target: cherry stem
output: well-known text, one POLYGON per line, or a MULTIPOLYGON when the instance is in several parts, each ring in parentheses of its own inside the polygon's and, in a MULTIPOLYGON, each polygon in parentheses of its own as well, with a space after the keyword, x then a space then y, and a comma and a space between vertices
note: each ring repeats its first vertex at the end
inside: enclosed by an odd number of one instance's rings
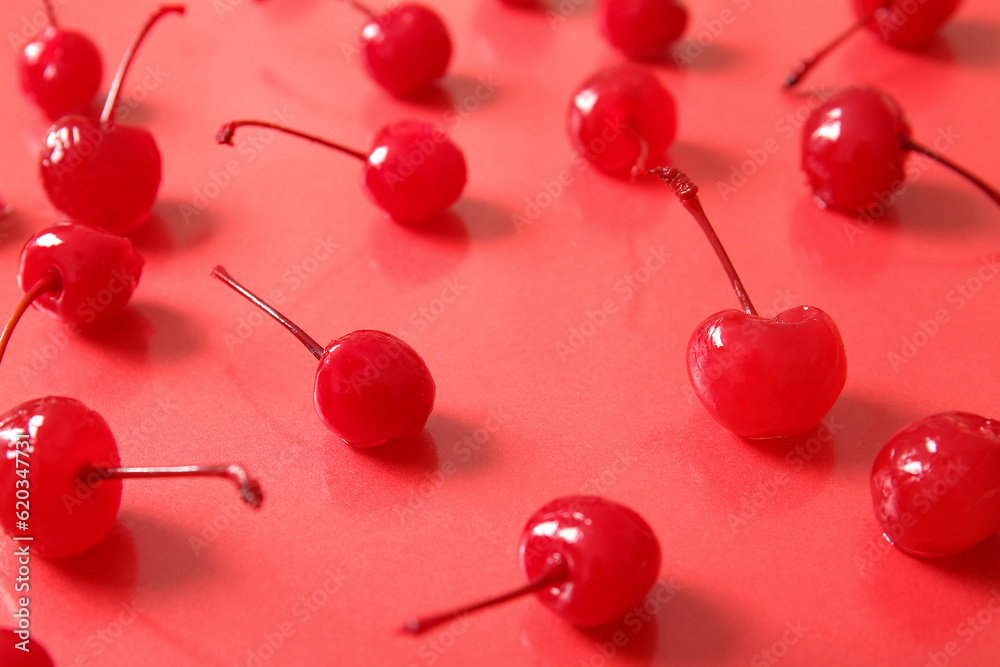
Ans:
POLYGON ((731 283, 744 310, 748 314, 756 317, 757 313, 729 257, 704 211, 701 203, 697 195, 698 188, 685 173, 673 167, 657 167, 648 171, 646 175, 657 175, 669 186, 681 203, 697 221, 702 228, 729 276, 731 283))
POLYGON ((48 271, 45 276, 35 283, 22 297, 15 308, 8 322, 0 335, 0 360, 2 360, 9 340, 17 323, 30 305, 40 296, 48 292, 59 292, 62 288, 62 281, 59 275, 53 271, 48 271))
POLYGON ((100 118, 102 124, 109 124, 119 100, 121 86, 133 59, 135 53, 147 34, 156 22, 163 16, 169 13, 183 14, 187 8, 183 5, 162 5, 155 7, 143 26, 126 50, 110 87, 107 99, 100 118))
POLYGON ((555 554, 550 558, 547 569, 537 577, 523 586, 509 592, 451 611, 410 620, 401 628, 400 632, 418 635, 460 616, 503 603, 542 589, 565 582, 569 577, 569 569, 567 563, 560 554, 555 554))
POLYGON ((880 11, 888 9, 894 0, 887 0, 860 18, 850 27, 844 31, 818 52, 810 55, 797 62, 787 77, 783 87, 786 91, 793 87, 802 80, 809 71, 820 61, 839 46, 856 32, 871 22, 880 11))
POLYGON ((45 11, 50 25, 54 28, 58 29, 58 25, 55 11, 54 6, 52 0, 43 0, 44 11, 45 11))
POLYGON ((374 21, 378 22, 378 18, 374 11, 365 5, 355 0, 341 0, 351 6, 370 17, 374 21))
POLYGON ((298 326, 229 275, 225 268, 220 265, 212 268, 211 275, 225 283, 284 326, 303 343, 310 352, 318 359, 322 358, 325 348, 298 326))
POLYGON ((647 172, 649 155, 649 146, 643 134, 631 127, 626 127, 624 130, 631 134, 639 146, 640 151, 635 163, 630 170, 630 177, 633 181, 642 176, 647 172))
POLYGON ((260 483, 251 477, 241 465, 232 464, 228 465, 194 465, 188 466, 112 468, 92 467, 84 469, 80 474, 80 478, 85 480, 94 474, 103 479, 126 479, 176 477, 219 477, 232 481, 239 491, 244 502, 255 509, 259 509, 263 502, 263 492, 260 483))
POLYGON ((904 150, 914 151, 922 154, 953 170, 970 181, 980 189, 996 203, 1000 206, 1000 193, 992 186, 963 167, 953 162, 942 155, 923 145, 916 142, 907 135, 901 134, 900 139, 904 150))
POLYGON ((232 139, 236 129, 245 126, 251 126, 272 129, 308 140, 347 154, 363 161, 368 161, 368 155, 357 150, 323 139, 319 137, 268 121, 252 120, 235 120, 222 125, 216 135, 216 139, 219 144, 233 145, 232 139))

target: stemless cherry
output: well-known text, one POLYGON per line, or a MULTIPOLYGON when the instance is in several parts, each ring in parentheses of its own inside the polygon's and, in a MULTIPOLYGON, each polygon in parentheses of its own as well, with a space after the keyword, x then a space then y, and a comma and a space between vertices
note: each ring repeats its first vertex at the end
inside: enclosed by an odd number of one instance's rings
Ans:
POLYGON ((138 283, 144 261, 133 249, 130 240, 99 229, 75 223, 61 223, 39 231, 26 242, 20 257, 18 280, 23 296, 0 336, 0 360, 18 321, 31 304, 71 324, 87 324, 120 311, 130 299, 138 283))
POLYGON ((663 160, 665 151, 674 141, 677 131, 677 112, 674 98, 650 68, 635 64, 622 64, 599 72, 586 80, 574 93, 568 113, 568 127, 570 136, 577 150, 597 167, 606 172, 618 176, 640 176, 651 166, 663 160))
POLYGON ((674 168, 655 168, 648 173, 660 176, 702 228, 727 272, 743 310, 723 310, 705 319, 690 337, 687 350, 689 376, 696 394, 712 417, 730 431, 747 438, 783 437, 803 432, 816 424, 829 412, 846 383, 846 356, 842 338, 832 318, 820 309, 810 306, 797 306, 769 318, 758 315, 733 265, 710 223, 697 196, 698 189, 685 174, 674 168))
POLYGON ((374 144, 369 154, 290 128, 266 121, 252 120, 238 120, 223 124, 216 136, 218 143, 232 146, 235 129, 244 126, 257 126, 276 130, 314 142, 351 156, 365 163, 362 179, 366 193, 381 208, 397 221, 406 224, 419 222, 452 205, 461 195, 467 179, 466 164, 462 152, 443 132, 432 125, 414 120, 399 121, 383 127, 375 137, 374 144))
POLYGON ((656 535, 646 521, 635 510, 598 496, 570 496, 554 500, 537 511, 528 521, 522 533, 520 548, 521 569, 528 580, 526 585, 511 592, 451 611, 409 621, 402 629, 407 632, 419 634, 459 616, 531 593, 545 606, 573 625, 588 627, 611 623, 642 602, 655 583, 660 569, 661 551, 656 535))
POLYGON ((960 411, 934 415, 915 421, 892 436, 877 455, 871 474, 871 490, 875 515, 887 538, 901 550, 914 556, 943 557, 962 552, 1000 531, 1000 422, 960 411))
POLYGON ((433 82, 445 74, 451 58, 452 43, 447 27, 438 14, 426 6, 410 3, 395 5, 377 13, 356 0, 343 0, 365 14, 369 20, 361 31, 363 63, 371 78, 394 96, 406 98, 427 90, 433 82))
POLYGON ((786 78, 784 86, 787 90, 799 83, 814 66, 862 28, 867 28, 883 41, 895 47, 906 49, 917 49, 927 45, 956 10, 962 0, 853 0, 852 5, 858 17, 857 21, 820 50, 800 60, 786 78))
POLYGON ((51 0, 45 0, 44 4, 49 23, 34 40, 26 45, 17 57, 17 71, 21 90, 52 119, 71 113, 84 111, 90 104, 96 94, 102 78, 102 63, 100 53, 92 40, 82 33, 62 29, 58 25, 51 0))
POLYGON ((606 40, 630 58, 641 59, 652 59, 664 56, 670 45, 682 35, 688 23, 688 10, 680 0, 599 0, 596 9, 598 25, 606 40))
POLYGON ((122 479, 161 477, 219 477, 231 480, 239 488, 243 501, 257 509, 264 500, 260 486, 240 465, 225 465, 131 468, 122 468, 115 438, 103 418, 79 401, 71 398, 49 396, 23 403, 0 417, 0 443, 6 451, 0 459, 0 524, 15 540, 28 538, 31 550, 47 558, 62 558, 82 553, 102 540, 115 522, 121 499, 122 479))
POLYGON ((388 441, 414 436, 422 431, 433 408, 435 385, 428 368, 420 356, 404 341, 390 334, 373 330, 358 330, 330 342, 325 349, 299 327, 230 276, 223 266, 216 266, 210 274, 229 286, 288 329, 319 361, 314 384, 314 407, 322 422, 348 444, 358 447, 376 446, 388 441))
POLYGON ((0 630, 0 665, 7 667, 55 667, 55 664, 44 648, 32 637, 28 631, 19 631, 4 628, 0 630), (18 647, 23 643, 25 651, 18 647))
POLYGON ((868 86, 855 86, 837 92, 811 114, 803 127, 802 150, 802 169, 807 173, 817 204, 850 213, 874 204, 899 190, 905 181, 904 163, 909 152, 918 152, 947 166, 969 180, 1000 205, 1000 194, 987 183, 934 150, 920 144, 912 138, 909 124, 899 104, 882 90, 868 86))
POLYGON ((112 84, 100 118, 94 119, 77 115, 63 117, 50 127, 40 153, 40 175, 45 190, 52 204, 74 221, 100 226, 116 233, 126 233, 140 226, 146 221, 157 194, 161 178, 161 157, 153 136, 146 129, 116 123, 114 118, 123 81, 137 49, 153 25, 167 13, 185 13, 184 5, 164 5, 156 7, 126 51, 112 84))

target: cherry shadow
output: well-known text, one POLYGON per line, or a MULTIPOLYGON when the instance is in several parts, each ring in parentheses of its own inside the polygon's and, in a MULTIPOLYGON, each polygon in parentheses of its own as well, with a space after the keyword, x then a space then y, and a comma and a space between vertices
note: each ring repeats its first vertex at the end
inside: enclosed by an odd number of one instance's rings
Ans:
POLYGON ((80 335, 84 340, 112 350, 116 353, 138 360, 168 361, 186 357, 201 346, 203 335, 193 324, 185 313, 154 303, 138 303, 131 305, 122 311, 81 329, 80 335))
POLYGON ((532 599, 518 603, 525 608, 519 625, 522 643, 545 664, 602 665, 649 665, 657 649, 659 621, 655 614, 647 614, 641 604, 618 620, 601 626, 582 628, 570 625, 557 615, 532 599), (571 662, 567 654, 571 654, 573 658, 571 662))
POLYGON ((143 253, 160 254, 194 247, 208 239, 221 222, 210 203, 201 209, 196 206, 191 201, 166 198, 157 201, 146 224, 128 235, 134 246, 143 253))
POLYGON ((747 51, 716 41, 704 47, 692 38, 686 38, 670 46, 668 50, 658 58, 640 61, 666 70, 679 73, 696 72, 721 72, 729 70, 746 61, 748 57, 747 51))
POLYGON ((369 256, 382 272, 402 282, 411 283, 428 282, 454 273, 468 253, 470 245, 469 232, 461 214, 453 208, 436 214, 418 226, 401 225, 385 216, 374 217, 369 226, 369 256))
POLYGON ((699 593, 686 589, 680 589, 674 598, 664 604, 656 619, 659 632, 657 658, 672 662, 686 662, 690 664, 715 664, 733 656, 739 644, 737 626, 724 608, 699 593))
POLYGON ((917 55, 947 63, 956 63, 961 66, 982 67, 991 67, 1000 63, 1000 25, 988 23, 963 20, 959 18, 948 23, 935 41, 917 55))
POLYGON ((110 595, 116 599, 131 599, 139 568, 138 548, 130 528, 119 518, 104 539, 86 552, 73 557, 49 561, 54 569, 73 580, 74 586, 93 591, 101 590, 101 596, 110 595))
POLYGON ((776 469, 791 477, 803 469, 826 478, 832 472, 834 463, 834 451, 842 426, 828 417, 826 422, 821 422, 802 433, 785 437, 753 439, 741 438, 749 445, 772 460, 774 464, 785 468, 776 469))
POLYGON ((433 436, 438 446, 437 453, 442 462, 448 461, 458 473, 468 473, 485 472, 492 468, 496 461, 495 452, 492 447, 492 438, 488 431, 448 415, 434 412, 429 419, 426 428, 433 436))
POLYGON ((955 184, 946 185, 920 180, 908 183, 905 190, 894 204, 901 227, 905 231, 952 239, 956 237, 964 238, 1000 232, 1000 223, 997 223, 996 207, 987 196, 970 183, 955 175, 958 180, 955 184))
POLYGON ((198 586, 199 582, 209 580, 216 576, 217 564, 213 561, 208 548, 196 553, 190 541, 191 535, 183 532, 175 526, 153 517, 125 509, 118 519, 130 528, 135 539, 143 588, 148 591, 160 591, 173 596, 179 590, 198 586))
POLYGON ((869 475, 876 456, 888 439, 896 432, 918 417, 893 406, 866 396, 845 392, 838 400, 827 417, 827 421, 833 426, 836 433, 832 450, 836 464, 855 473, 869 475))
POLYGON ((398 101, 406 105, 414 106, 440 113, 454 112, 456 116, 451 121, 451 114, 444 118, 446 122, 461 122, 465 117, 474 113, 483 108, 494 105, 503 94, 500 83, 487 76, 474 77, 458 73, 450 73, 432 85, 429 89, 411 97, 401 98, 398 101))
MULTIPOLYGON (((729 171, 731 166, 739 162, 739 156, 734 153, 728 153, 716 148, 694 143, 681 139, 676 141, 669 149, 667 155, 670 165, 676 166, 689 175, 695 183, 710 183, 729 171)), ((648 177, 640 180, 654 184, 667 191, 661 180, 653 177, 648 177)))
POLYGON ((1000 586, 1000 532, 966 551, 949 557, 936 559, 920 559, 931 567, 939 571, 973 583, 979 586, 1000 586))
POLYGON ((511 217, 512 212, 504 209, 498 204, 473 197, 465 196, 457 202, 454 208, 464 221, 471 237, 478 241, 488 241, 516 234, 516 229, 511 217))
POLYGON ((522 69, 529 66, 534 67, 540 54, 549 50, 554 42, 555 31, 546 12, 556 11, 558 3, 554 0, 540 0, 536 5, 521 7, 510 6, 497 0, 480 0, 473 11, 471 23, 477 49, 498 66, 522 69))

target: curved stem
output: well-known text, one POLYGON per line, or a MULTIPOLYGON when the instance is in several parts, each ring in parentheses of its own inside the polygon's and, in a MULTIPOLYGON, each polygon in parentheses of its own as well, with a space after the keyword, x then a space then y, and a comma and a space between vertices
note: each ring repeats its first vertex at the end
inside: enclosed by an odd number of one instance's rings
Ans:
POLYGON ((259 482, 251 477, 241 465, 232 464, 228 465, 200 465, 157 467, 127 467, 113 468, 97 467, 85 468, 80 474, 80 478, 85 481, 94 474, 101 479, 127 479, 177 477, 217 477, 231 480, 239 491, 244 502, 255 509, 259 509, 263 502, 263 493, 259 482))
POLYGON ((879 11, 888 9, 893 0, 887 0, 865 15, 861 17, 850 27, 844 31, 818 52, 805 57, 796 63, 783 84, 783 88, 787 90, 793 87, 802 80, 809 71, 821 60, 859 30, 874 20, 879 11))
POLYGON ((46 14, 50 25, 54 28, 58 29, 58 25, 57 21, 56 14, 52 0, 44 0, 43 3, 46 14))
POLYGON ((62 288, 62 281, 59 275, 53 271, 48 271, 45 276, 35 283, 22 297, 15 308, 8 322, 0 335, 0 361, 2 359, 9 340, 16 325, 31 303, 44 293, 51 292, 59 292, 62 288))
POLYGON ((565 582, 569 576, 569 568, 562 556, 555 553, 550 560, 547 569, 540 575, 523 586, 508 592, 452 611, 419 618, 409 621, 399 630, 405 633, 420 634, 452 619, 485 608, 501 604, 505 602, 548 587, 565 582))
POLYGON ((255 120, 235 120, 222 125, 216 135, 217 142, 221 144, 233 145, 232 138, 237 127, 250 126, 272 129, 314 142, 352 156, 363 161, 368 161, 368 155, 364 153, 301 131, 267 121, 255 120))
POLYGON ((638 144, 640 151, 635 163, 630 170, 630 177, 633 181, 646 174, 648 167, 649 154, 650 154, 648 143, 642 133, 637 131, 631 127, 626 127, 624 130, 630 133, 638 144))
POLYGON ((225 268, 220 265, 212 268, 211 275, 225 283, 284 326, 303 343, 310 352, 318 359, 322 358, 325 348, 298 326, 229 275, 225 268))
POLYGON ((706 215, 697 195, 698 189, 686 174, 675 168, 658 167, 648 171, 646 175, 657 175, 669 186, 679 200, 700 225, 723 265, 729 277, 738 298, 745 312, 750 315, 758 315, 729 257, 706 215))
POLYGON ((372 20, 377 22, 378 18, 374 11, 365 5, 355 0, 342 0, 342 1, 368 16, 372 20))
POLYGON ((126 50, 109 90, 108 96, 100 118, 102 124, 109 123, 113 115, 119 99, 121 86, 133 59, 134 54, 153 25, 163 16, 169 13, 183 14, 186 9, 184 5, 161 5, 154 8, 147 20, 126 50))
POLYGON ((1000 193, 992 186, 963 167, 953 162, 941 154, 936 152, 931 149, 916 142, 908 136, 901 134, 900 139, 904 150, 908 150, 920 153, 934 160, 956 172, 970 181, 980 189, 996 203, 1000 206, 1000 193))

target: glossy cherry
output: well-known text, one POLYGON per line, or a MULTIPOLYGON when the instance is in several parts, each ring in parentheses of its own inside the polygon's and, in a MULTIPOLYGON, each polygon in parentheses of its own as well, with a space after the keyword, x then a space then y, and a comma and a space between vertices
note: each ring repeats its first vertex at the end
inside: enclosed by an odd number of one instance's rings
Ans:
POLYGON ((362 180, 366 193, 381 208, 397 221, 406 224, 419 222, 452 205, 461 195, 467 179, 466 164, 461 150, 441 131, 432 125, 414 120, 399 121, 383 127, 375 137, 374 144, 369 154, 293 129, 265 121, 251 120, 238 120, 227 123, 220 128, 216 138, 220 144, 233 145, 233 137, 237 127, 250 126, 270 128, 320 144, 349 155, 365 163, 362 180))
POLYGON ((344 1, 365 14, 369 20, 361 31, 363 61, 367 71, 373 80, 393 95, 406 98, 427 90, 433 82, 445 74, 451 58, 452 42, 446 25, 437 13, 424 5, 409 3, 393 5, 382 11, 377 12, 354 0, 344 1))
POLYGON ((871 474, 871 490, 875 515, 887 538, 903 551, 916 556, 943 557, 962 552, 1000 531, 1000 422, 969 413, 949 412, 934 415, 915 421, 892 436, 876 457, 871 474))
POLYGON ((122 468, 114 436, 104 419, 76 399, 49 396, 24 403, 0 416, 0 444, 6 452, 0 460, 0 523, 15 540, 30 538, 31 550, 47 558, 61 558, 79 554, 101 541, 114 523, 121 500, 123 478, 211 476, 229 479, 239 488, 243 501, 257 509, 264 499, 259 484, 239 465, 221 465, 142 468, 122 468))
POLYGON ((120 311, 130 299, 138 283, 144 261, 133 249, 130 240, 99 229, 75 223, 63 223, 41 230, 28 240, 21 252, 17 282, 24 294, 0 336, 0 360, 3 355, 10 337, 17 323, 30 304, 68 323, 87 324, 120 311))
POLYGON ((616 176, 638 176, 665 159, 665 152, 675 139, 677 131, 677 109, 672 95, 662 84, 652 69, 638 64, 622 64, 602 71, 587 79, 574 93, 568 113, 568 130, 575 148, 598 168, 616 176))
POLYGON ((685 174, 674 168, 657 168, 649 171, 662 179, 701 226, 727 272, 743 309, 721 311, 704 320, 690 338, 687 350, 688 371, 695 393, 715 420, 734 433, 749 438, 764 438, 794 435, 813 427, 829 412, 846 383, 846 356, 842 338, 832 318, 820 309, 810 306, 797 306, 769 318, 758 315, 717 235, 709 222, 697 195, 698 189, 685 174))
POLYGON ((27 44, 18 55, 16 67, 20 86, 23 92, 52 119, 71 113, 84 111, 91 103, 100 85, 102 74, 102 63, 100 53, 92 40, 82 33, 63 29, 58 25, 51 0, 46 0, 44 4, 49 23, 33 41, 27 44))
POLYGON ((855 33, 866 27, 883 41, 898 48, 917 49, 927 45, 956 10, 962 0, 852 0, 852 5, 858 17, 857 21, 820 50, 799 61, 787 77, 784 86, 789 89, 799 83, 813 67, 855 33))
POLYGON ((630 58, 641 59, 653 59, 663 57, 672 43, 681 37, 688 23, 688 9, 680 0, 599 0, 596 7, 596 13, 599 29, 607 41, 630 58))
POLYGON ((520 545, 520 563, 528 584, 509 593, 451 611, 410 621, 402 629, 407 632, 421 633, 459 616, 531 593, 544 605, 573 625, 588 627, 613 622, 642 602, 655 583, 660 569, 661 551, 657 537, 646 521, 631 508, 597 496, 570 496, 554 500, 537 511, 528 521, 522 533, 520 545))
POLYGON ((404 341, 390 334, 373 330, 358 330, 331 341, 325 348, 287 318, 231 277, 222 266, 212 269, 212 276, 227 284, 289 330, 319 361, 314 384, 314 406, 319 417, 327 427, 349 444, 358 447, 376 446, 388 441, 414 436, 421 432, 433 408, 435 385, 428 368, 420 356, 404 341))
POLYGON ((31 631, 19 631, 5 628, 0 630, 0 664, 4 667, 55 667, 55 664, 44 648, 31 635, 31 631), (25 646, 26 651, 17 647, 21 645, 25 646))
POLYGON ((852 212, 895 197, 906 178, 905 161, 910 151, 923 154, 954 170, 971 181, 1000 205, 1000 196, 994 188, 955 163, 913 139, 908 121, 897 102, 881 90, 866 86, 856 86, 839 91, 813 112, 803 126, 802 167, 807 175, 817 202, 822 206, 848 212, 852 212))
POLYGON ((116 233, 125 233, 138 227, 146 221, 157 194, 161 178, 161 156, 151 133, 140 127, 117 124, 114 118, 122 83, 137 49, 152 26, 167 13, 184 13, 184 5, 166 5, 156 7, 127 50, 112 83, 106 103, 99 120, 77 115, 63 117, 50 127, 40 153, 40 175, 45 190, 53 205, 74 221, 100 226, 116 233))

